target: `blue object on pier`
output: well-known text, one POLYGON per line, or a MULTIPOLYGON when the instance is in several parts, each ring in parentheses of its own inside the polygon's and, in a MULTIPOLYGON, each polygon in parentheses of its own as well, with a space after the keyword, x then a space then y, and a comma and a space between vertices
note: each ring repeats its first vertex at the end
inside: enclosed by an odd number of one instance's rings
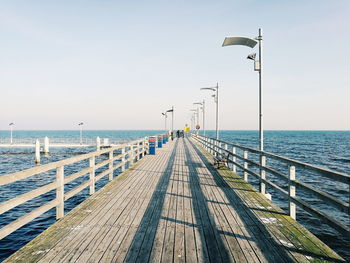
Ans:
POLYGON ((149 137, 149 154, 151 155, 155 155, 156 151, 156 137, 149 137))
POLYGON ((158 141, 158 148, 162 148, 162 141, 163 143, 162 135, 158 135, 158 139, 157 137, 158 141))

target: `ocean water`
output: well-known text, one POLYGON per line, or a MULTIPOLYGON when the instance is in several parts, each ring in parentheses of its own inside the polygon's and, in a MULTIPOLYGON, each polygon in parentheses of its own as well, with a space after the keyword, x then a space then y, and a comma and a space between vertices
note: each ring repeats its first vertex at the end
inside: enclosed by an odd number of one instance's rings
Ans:
MULTIPOLYGON (((280 155, 340 172, 350 174, 350 131, 265 131, 265 151, 280 155)), ((0 241, 0 262, 24 245, 55 222, 55 208, 0 241)), ((301 223, 341 255, 350 261, 350 239, 344 237, 317 219, 299 209, 297 209, 297 221, 301 223)), ((6 149, 0 148, 0 176, 32 167, 34 163, 34 149, 6 149)), ((316 174, 296 169, 297 179, 310 184, 316 188, 324 191, 344 201, 349 202, 349 186, 334 182, 316 174)), ((0 187, 0 203, 18 195, 53 181, 55 172, 53 171, 38 176, 34 176, 17 184, 0 187)), ((165 131, 136 131, 83 131, 83 139, 108 138, 115 141, 127 141, 164 132, 165 131)), ((56 194, 52 191, 0 215, 0 228, 31 210, 54 198, 56 194)), ((220 139, 225 141, 254 148, 258 148, 258 131, 220 131, 220 139)), ((47 136, 51 138, 66 138, 75 139, 78 143, 80 134, 78 131, 13 131, 13 139, 40 138, 47 136)), ((326 205, 321 201, 301 191, 297 191, 298 197, 314 205, 318 208, 350 226, 350 220, 349 215, 343 214, 326 205)), ((51 149, 49 156, 42 155, 41 163, 46 163, 56 161, 87 152, 94 151, 94 147, 84 149, 51 149)), ((87 189, 71 199, 64 205, 66 213, 89 196, 87 189)), ((288 212, 287 201, 272 189, 267 188, 267 192, 272 193, 272 200, 288 212)), ((65 168, 66 173, 72 173, 82 167, 86 167, 87 163, 82 162, 77 165, 65 168)), ((268 160, 267 164, 282 172, 287 168, 280 163, 268 160)), ((0 141, 9 140, 10 131, 0 131, 0 141)), ((271 180, 286 190, 286 183, 271 176, 271 180)), ((98 182, 97 189, 103 187, 107 182, 107 178, 98 182)), ((66 191, 81 182, 77 181, 66 187, 66 191)), ((215 137, 215 131, 207 131, 205 135, 215 137)), ((258 186, 258 181, 250 177, 250 181, 254 186, 258 186)), ((115 175, 120 172, 116 170, 115 175)))

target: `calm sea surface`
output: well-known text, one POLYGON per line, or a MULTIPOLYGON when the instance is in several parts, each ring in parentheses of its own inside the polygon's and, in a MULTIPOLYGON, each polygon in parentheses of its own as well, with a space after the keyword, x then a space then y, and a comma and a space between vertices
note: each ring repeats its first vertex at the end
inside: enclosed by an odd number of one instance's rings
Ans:
MULTIPOLYGON (((280 155, 340 172, 350 174, 350 131, 265 131, 265 151, 271 152, 280 155)), ((20 248, 44 230, 55 221, 55 208, 0 241, 0 262, 20 248)), ((318 220, 301 210, 297 210, 297 220, 350 262, 350 240, 344 237, 318 220)), ((0 176, 15 172, 32 167, 34 162, 34 149, 0 149, 0 176)), ((0 203, 28 191, 47 184, 53 181, 55 177, 55 170, 0 188, 0 203)), ((349 202, 349 187, 332 181, 311 173, 297 170, 297 179, 335 196, 340 199, 349 202)), ((52 191, 42 196, 34 199, 5 213, 0 216, 0 228, 31 210, 55 198, 55 192, 52 191)), ((95 139, 98 135, 101 138, 112 138, 118 141, 127 141, 147 136, 163 133, 163 131, 83 131, 83 137, 95 139)), ((258 148, 258 131, 221 131, 219 136, 222 140, 254 148, 258 148)), ((42 138, 46 136, 50 138, 76 138, 79 142, 79 131, 14 131, 13 135, 15 139, 24 138, 42 138)), ((304 200, 316 206, 326 213, 336 217, 340 221, 350 226, 350 220, 348 215, 340 213, 330 208, 321 201, 300 191, 296 195, 304 200)), ((46 156, 42 155, 42 164, 56 161, 94 150, 95 149, 51 149, 50 154, 46 156)), ((65 204, 65 212, 69 211, 88 196, 87 189, 71 199, 65 204)), ((288 207, 285 199, 272 189, 266 189, 272 196, 272 200, 287 211, 288 207)), ((86 167, 86 163, 82 162, 78 166, 66 167, 65 172, 71 173, 82 167, 86 167)), ((0 131, 0 140, 4 141, 9 135, 9 131, 0 131)), ((275 177, 270 179, 283 188, 287 187, 275 177)), ((98 182, 97 190, 107 183, 107 178, 98 182)), ((66 192, 80 182, 75 182, 65 188, 66 192)), ((251 177, 250 182, 257 187, 258 182, 251 177)), ((207 131, 206 135, 215 136, 215 131, 207 131)), ((267 165, 279 165, 272 162, 267 165)))

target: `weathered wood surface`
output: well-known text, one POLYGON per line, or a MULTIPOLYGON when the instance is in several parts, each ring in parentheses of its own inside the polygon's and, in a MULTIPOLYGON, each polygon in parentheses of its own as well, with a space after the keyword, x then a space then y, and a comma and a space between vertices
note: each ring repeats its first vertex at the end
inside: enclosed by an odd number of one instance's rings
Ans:
POLYGON ((168 143, 153 156, 147 156, 130 169, 119 176, 9 258, 6 262, 224 262, 300 262, 321 261, 342 262, 341 258, 315 237, 289 217, 235 174, 227 169, 215 170, 212 165, 212 158, 189 139, 180 139, 168 143))

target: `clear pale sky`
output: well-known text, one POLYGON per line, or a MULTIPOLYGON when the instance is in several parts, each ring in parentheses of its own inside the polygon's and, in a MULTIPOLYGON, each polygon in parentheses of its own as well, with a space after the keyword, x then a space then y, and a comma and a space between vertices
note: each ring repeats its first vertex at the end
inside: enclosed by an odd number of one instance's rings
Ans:
POLYGON ((297 0, 241 1, 224 0, 208 1, 204 0, 164 1, 78 1, 3 0, 0 7, 0 85, 1 89, 0 118, 0 130, 8 129, 9 122, 15 122, 15 129, 77 129, 80 121, 85 123, 85 129, 162 129, 165 123, 160 113, 175 105, 175 129, 180 128, 189 121, 193 102, 207 99, 207 129, 214 129, 214 103, 209 91, 200 91, 200 87, 213 86, 218 82, 220 87, 220 129, 258 129, 258 74, 253 69, 253 63, 245 57, 256 50, 241 46, 220 47, 225 36, 241 36, 256 37, 259 27, 263 28, 264 48, 264 129, 305 129, 350 130, 350 60, 349 49, 350 1, 297 0))

